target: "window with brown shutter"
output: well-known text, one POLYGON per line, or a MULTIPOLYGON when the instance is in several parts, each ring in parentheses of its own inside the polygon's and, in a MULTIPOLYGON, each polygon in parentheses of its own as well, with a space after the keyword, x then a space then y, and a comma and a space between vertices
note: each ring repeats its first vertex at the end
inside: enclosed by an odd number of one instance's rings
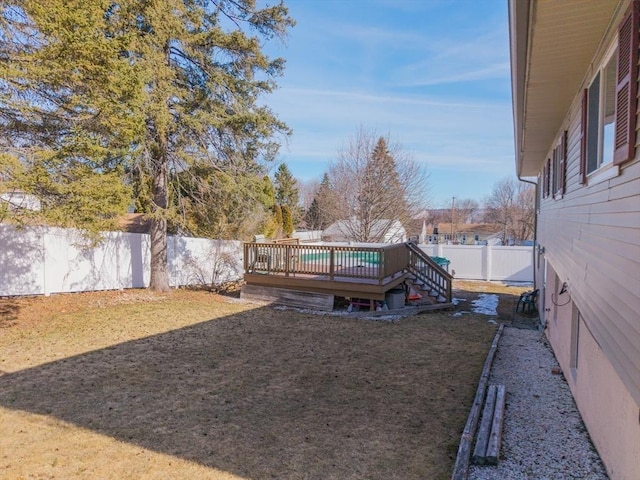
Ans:
MULTIPOLYGON (((640 38, 640 0, 633 0, 618 29, 618 42, 614 44, 584 92, 582 102, 582 131, 580 164, 581 182, 585 184, 592 173, 615 165, 619 165, 635 157, 637 100, 638 86, 638 58, 640 38)), ((618 175, 618 170, 611 170, 610 174, 618 175)))
POLYGON ((615 137, 614 164, 620 164, 634 158, 635 148, 637 97, 638 75, 638 56, 640 29, 640 4, 639 0, 634 0, 619 27, 618 34, 618 50, 616 96, 615 113, 615 137))

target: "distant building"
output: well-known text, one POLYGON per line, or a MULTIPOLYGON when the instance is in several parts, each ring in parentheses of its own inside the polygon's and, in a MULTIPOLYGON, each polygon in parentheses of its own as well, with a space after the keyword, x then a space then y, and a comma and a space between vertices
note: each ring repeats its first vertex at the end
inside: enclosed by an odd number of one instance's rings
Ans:
MULTIPOLYGON (((398 220, 383 219, 374 221, 371 230, 371 237, 373 242, 378 243, 401 243, 406 241, 407 237, 406 230, 398 220)), ((333 242, 342 242, 357 241, 351 232, 358 230, 359 224, 357 219, 345 220, 336 221, 323 231, 322 236, 322 241, 333 242)))
POLYGON ((500 236, 501 229, 499 225, 491 224, 456 224, 453 229, 450 223, 437 223, 439 224, 427 226, 426 233, 421 241, 426 244, 436 244, 443 243, 448 244, 471 245, 501 245, 500 236))

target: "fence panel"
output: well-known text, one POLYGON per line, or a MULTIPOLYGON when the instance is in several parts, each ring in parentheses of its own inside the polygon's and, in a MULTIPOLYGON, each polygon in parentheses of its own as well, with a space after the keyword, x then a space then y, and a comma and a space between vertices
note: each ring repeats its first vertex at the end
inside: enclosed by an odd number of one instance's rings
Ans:
POLYGON ((170 286, 176 286, 216 284, 240 279, 242 275, 242 242, 238 241, 216 240, 198 238, 170 236, 168 243, 169 270, 170 286))
POLYGON ((466 245, 444 245, 442 249, 442 256, 450 260, 449 270, 452 274, 455 270, 454 278, 483 280, 487 279, 487 261, 488 257, 487 252, 488 247, 484 246, 466 245))
MULTIPOLYGON (((150 269, 150 246, 149 235, 118 232, 104 232, 102 242, 91 246, 78 230, 46 227, 18 229, 9 225, 0 225, 0 296, 30 295, 145 287, 149 285, 150 269)), ((240 279, 242 275, 242 259, 241 242, 178 237, 169 236, 168 241, 168 257, 170 277, 170 285, 175 286, 218 283, 240 279)))
POLYGON ((533 247, 527 246, 494 246, 492 254, 492 261, 491 280, 497 280, 508 281, 529 282, 533 281, 533 247))
POLYGON ((477 246, 473 245, 421 244, 420 248, 430 256, 441 256, 450 260, 449 271, 454 272, 457 279, 483 280, 495 280, 521 282, 533 282, 532 247, 522 246, 477 246))
MULTIPOLYGON (((149 283, 150 261, 150 248, 149 235, 118 232, 105 232, 103 242, 91 248, 77 230, 41 227, 18 229, 14 226, 0 224, 0 296, 28 295, 97 290, 146 287, 149 283)), ((170 282, 172 286, 219 283, 242 278, 242 242, 202 239, 170 236, 168 240, 168 253, 170 282)), ((429 256, 447 257, 451 262, 449 272, 456 271, 455 278, 464 279, 517 281, 529 282, 533 281, 532 247, 501 247, 435 244, 419 246, 429 256)), ((290 267, 302 273, 305 264, 301 260, 290 267)), ((303 253, 312 246, 300 246, 299 258, 306 258, 303 253)))
POLYGON ((0 225, 0 296, 11 296, 40 294, 44 292, 45 278, 44 247, 44 228, 27 228, 19 230, 12 226, 6 225, 0 225))

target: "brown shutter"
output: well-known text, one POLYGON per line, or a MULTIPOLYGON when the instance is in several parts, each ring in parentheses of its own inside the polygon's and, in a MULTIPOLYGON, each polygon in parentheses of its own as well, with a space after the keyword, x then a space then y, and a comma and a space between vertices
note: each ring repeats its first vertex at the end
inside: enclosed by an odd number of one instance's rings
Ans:
POLYGON ((588 113, 587 115, 588 107, 588 89, 584 89, 583 93, 582 104, 581 134, 580 176, 580 184, 586 184, 587 158, 587 127, 588 113))
POLYGON ((544 187, 545 197, 548 197, 550 193, 551 168, 551 159, 547 159, 544 172, 545 179, 544 180, 544 187))
POLYGON ((550 172, 551 171, 550 177, 551 175, 551 194, 553 198, 555 198, 558 190, 558 174, 559 152, 559 145, 555 145, 557 146, 553 149, 550 172))
POLYGON ((636 122, 638 67, 638 42, 640 33, 639 22, 640 1, 633 0, 625 17, 619 26, 618 35, 618 57, 615 114, 615 137, 614 164, 620 164, 634 157, 636 122))
POLYGON ((552 179, 552 174, 553 176, 552 169, 552 161, 550 157, 547 161, 548 165, 547 166, 547 189, 548 195, 551 195, 552 179))

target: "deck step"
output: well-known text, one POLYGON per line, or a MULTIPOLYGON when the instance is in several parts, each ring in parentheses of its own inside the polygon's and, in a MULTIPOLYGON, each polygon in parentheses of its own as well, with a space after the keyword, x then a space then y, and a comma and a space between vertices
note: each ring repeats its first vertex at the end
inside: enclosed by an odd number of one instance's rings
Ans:
POLYGON ((334 294, 329 294, 270 287, 245 284, 242 288, 240 298, 244 300, 268 303, 315 310, 332 311, 334 303, 334 294))

